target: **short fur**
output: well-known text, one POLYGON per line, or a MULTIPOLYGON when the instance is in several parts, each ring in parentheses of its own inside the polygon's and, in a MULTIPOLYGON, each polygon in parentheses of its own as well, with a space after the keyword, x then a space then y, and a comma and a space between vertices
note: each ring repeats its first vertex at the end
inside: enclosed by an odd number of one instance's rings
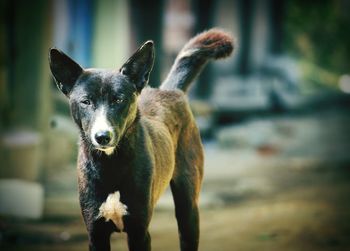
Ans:
POLYGON ((128 245, 130 251, 141 251, 152 250, 148 228, 155 205, 160 196, 169 184, 173 195, 182 251, 198 250, 199 232, 198 200, 203 174, 203 150, 199 133, 185 94, 191 82, 199 73, 208 60, 221 58, 229 56, 233 49, 232 37, 219 30, 213 29, 195 36, 183 49, 176 60, 167 78, 158 89, 146 87, 154 60, 153 41, 146 42, 118 71, 111 71, 95 69, 84 69, 62 52, 53 48, 49 54, 50 67, 58 87, 69 99, 72 116, 80 131, 80 143, 78 161, 78 177, 80 205, 89 236, 90 250, 110 250, 110 236, 112 232, 121 230, 116 225, 123 226, 128 236, 128 245), (106 206, 113 212, 113 201, 110 194, 114 194, 119 208, 127 210, 128 214, 119 213, 118 219, 107 221, 101 215, 106 206), (106 119, 110 125, 111 130, 91 133, 91 127, 96 124, 97 111, 104 109, 106 119))

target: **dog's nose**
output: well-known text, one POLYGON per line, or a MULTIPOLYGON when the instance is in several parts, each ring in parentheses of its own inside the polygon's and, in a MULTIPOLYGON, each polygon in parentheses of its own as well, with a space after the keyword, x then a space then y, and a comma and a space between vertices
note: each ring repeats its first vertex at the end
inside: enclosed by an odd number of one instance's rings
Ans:
POLYGON ((109 143, 110 143, 112 136, 110 131, 100 131, 95 134, 95 139, 97 143, 104 146, 108 144, 109 143))

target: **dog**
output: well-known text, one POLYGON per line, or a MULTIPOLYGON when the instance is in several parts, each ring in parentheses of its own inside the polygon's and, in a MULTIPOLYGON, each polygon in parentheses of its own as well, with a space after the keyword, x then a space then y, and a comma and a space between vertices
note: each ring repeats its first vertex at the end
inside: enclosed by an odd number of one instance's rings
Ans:
POLYGON ((191 83, 200 72, 209 60, 228 57, 233 50, 233 40, 230 35, 218 29, 211 29, 194 37, 186 44, 177 57, 168 75, 159 88, 147 87, 155 56, 153 41, 147 41, 125 62, 119 70, 85 69, 68 56, 56 48, 51 48, 49 52, 49 61, 51 72, 60 91, 68 97, 72 117, 80 131, 80 138, 77 169, 78 175, 79 200, 83 217, 88 233, 90 250, 110 250, 110 236, 112 232, 126 232, 129 250, 134 251, 151 251, 151 240, 148 228, 155 205, 160 196, 170 183, 173 197, 180 241, 181 251, 193 251, 198 249, 199 239, 199 220, 198 201, 203 175, 203 149, 199 132, 190 108, 186 95, 191 83))

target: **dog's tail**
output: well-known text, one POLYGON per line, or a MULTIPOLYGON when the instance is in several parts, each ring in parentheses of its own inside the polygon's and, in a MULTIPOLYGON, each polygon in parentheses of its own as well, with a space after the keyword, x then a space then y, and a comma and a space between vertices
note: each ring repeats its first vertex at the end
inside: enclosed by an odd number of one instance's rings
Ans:
POLYGON ((164 89, 180 89, 185 92, 187 91, 191 83, 204 67, 210 59, 219 59, 227 57, 232 53, 234 47, 233 38, 228 34, 218 29, 211 29, 199 34, 193 38, 186 44, 178 55, 167 77, 159 88, 164 89))

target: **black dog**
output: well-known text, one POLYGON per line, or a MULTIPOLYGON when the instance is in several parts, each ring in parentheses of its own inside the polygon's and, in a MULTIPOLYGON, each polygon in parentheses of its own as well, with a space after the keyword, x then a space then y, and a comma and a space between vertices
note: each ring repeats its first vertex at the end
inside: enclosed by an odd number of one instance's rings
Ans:
POLYGON ((178 56, 167 78, 158 89, 146 87, 154 60, 154 49, 152 40, 144 43, 119 70, 84 69, 62 52, 56 49, 51 49, 49 55, 50 67, 58 87, 69 99, 72 116, 80 131, 80 146, 78 160, 78 175, 80 202, 83 216, 89 236, 90 250, 110 250, 110 236, 113 231, 126 231, 128 238, 129 250, 136 251, 151 250, 151 243, 148 228, 155 204, 166 187, 170 184, 174 200, 182 251, 198 249, 199 231, 198 199, 203 173, 203 151, 200 136, 186 98, 185 94, 190 84, 209 60, 229 56, 233 49, 232 37, 219 30, 213 29, 198 35, 188 42, 178 56))

